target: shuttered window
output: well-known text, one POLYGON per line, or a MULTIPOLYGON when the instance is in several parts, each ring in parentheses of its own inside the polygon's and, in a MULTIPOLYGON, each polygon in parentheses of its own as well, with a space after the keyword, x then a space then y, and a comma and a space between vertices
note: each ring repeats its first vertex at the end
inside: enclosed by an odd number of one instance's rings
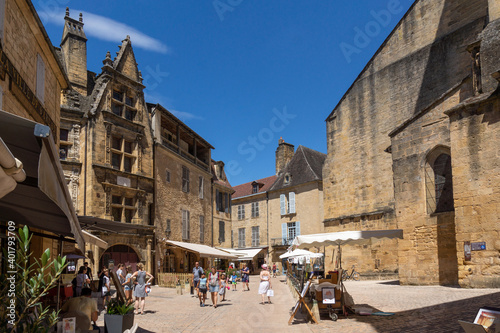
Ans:
POLYGON ((251 216, 254 217, 259 217, 259 202, 253 202, 251 205, 251 216))
POLYGON ((286 215, 287 213, 286 201, 286 197, 285 194, 281 194, 280 197, 280 207, 281 215, 286 215))
POLYGON ((199 198, 202 199, 204 198, 204 179, 201 175, 199 178, 199 198))
POLYGON ((244 248, 245 246, 245 228, 239 228, 238 231, 238 247, 240 248, 244 248))
POLYGON ((190 236, 189 216, 189 211, 185 210, 182 210, 182 236, 183 240, 189 240, 190 236))
POLYGON ((290 192, 289 195, 289 213, 292 214, 296 212, 295 209, 295 194, 294 192, 290 192))
POLYGON ((188 193, 190 190, 189 181, 190 183, 190 170, 186 167, 183 166, 182 169, 182 191, 188 193))
POLYGON ((245 206, 243 205, 238 205, 238 220, 243 220, 245 217, 245 206))
POLYGON ((253 226, 252 229, 252 246, 255 247, 260 245, 260 241, 259 226, 253 226))
POLYGON ((223 221, 219 221, 219 243, 221 243, 225 242, 225 222, 223 221))

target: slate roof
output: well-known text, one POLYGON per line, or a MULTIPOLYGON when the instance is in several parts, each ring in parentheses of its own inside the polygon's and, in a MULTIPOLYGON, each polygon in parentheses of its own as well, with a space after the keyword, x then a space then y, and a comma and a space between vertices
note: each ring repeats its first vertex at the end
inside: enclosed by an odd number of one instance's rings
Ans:
POLYGON ((241 197, 247 196, 253 194, 253 186, 254 182, 259 184, 259 189, 257 193, 262 193, 267 191, 273 184, 277 178, 277 177, 278 176, 274 175, 269 177, 242 184, 237 186, 232 187, 235 191, 236 192, 232 195, 232 199, 235 199, 241 197))
POLYGON ((283 170, 281 171, 276 180, 269 190, 278 190, 285 187, 298 185, 317 180, 322 180, 322 170, 324 162, 326 158, 326 154, 314 150, 300 145, 297 149, 293 157, 283 170), (288 175, 290 180, 288 184, 285 184, 285 176, 288 175))

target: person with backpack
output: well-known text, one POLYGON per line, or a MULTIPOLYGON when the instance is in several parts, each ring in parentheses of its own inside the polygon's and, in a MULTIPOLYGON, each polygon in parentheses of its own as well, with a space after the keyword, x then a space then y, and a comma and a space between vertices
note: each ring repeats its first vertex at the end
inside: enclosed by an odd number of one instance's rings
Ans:
POLYGON ((219 287, 219 275, 216 271, 215 267, 212 267, 211 272, 209 276, 209 290, 211 294, 211 297, 214 308, 217 308, 218 293, 219 287))
POLYGON ((201 275, 199 282, 199 290, 198 295, 200 299, 200 307, 204 307, 205 305, 206 298, 207 294, 207 279, 204 272, 202 272, 201 275))

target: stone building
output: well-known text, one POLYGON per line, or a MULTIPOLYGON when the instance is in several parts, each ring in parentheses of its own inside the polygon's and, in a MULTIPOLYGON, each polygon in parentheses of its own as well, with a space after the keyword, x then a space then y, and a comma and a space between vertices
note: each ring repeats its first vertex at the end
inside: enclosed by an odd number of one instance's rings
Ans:
POLYGON ((323 232, 323 192, 322 169, 326 156, 322 153, 300 145, 293 154, 294 147, 280 140, 276 155, 276 167, 277 177, 273 185, 269 188, 268 193, 269 214, 270 262, 276 263, 281 270, 285 262, 278 258, 281 254, 285 253, 295 237, 302 234, 314 234, 323 232))
MULTIPOLYGON (((69 85, 68 78, 31 1, 21 0, 2 0, 0 4, 0 111, 0 161, 0 194, 0 224, 4 231, 9 220, 16 224, 16 229, 27 224, 34 235, 31 242, 30 250, 36 258, 40 258, 45 249, 50 249, 52 258, 61 252, 61 240, 74 246, 75 240, 80 248, 84 247, 83 235, 75 215, 67 189, 62 186, 64 179, 58 179, 62 169, 57 157, 60 122, 59 107, 62 90, 67 89, 69 85), (16 174, 21 168, 25 175, 12 184, 5 183, 6 176, 16 174), (2 165, 8 161, 14 160, 11 156, 21 159, 22 165, 2 165), (44 126, 36 127, 35 122, 44 126), (51 155, 54 148, 56 156, 51 155), (44 163, 38 163, 42 158, 44 163), (7 184, 9 188, 3 188, 7 184)), ((1 240, 2 248, 7 249, 6 237, 1 240)))
POLYGON ((361 274, 397 270, 402 284, 441 284, 474 287, 499 287, 500 283, 498 204, 499 200, 498 129, 498 91, 499 49, 499 5, 495 0, 452 1, 448 0, 431 1, 417 0, 412 6, 378 50, 326 120, 328 155, 323 171, 324 183, 324 222, 326 231, 396 229, 403 229, 405 239, 374 241, 370 247, 345 247, 343 254, 344 266, 356 263, 361 274))
POLYGON ((216 161, 212 160, 212 208, 213 212, 212 219, 212 243, 209 245, 224 248, 231 248, 233 243, 232 224, 231 196, 234 192, 227 178, 224 168, 224 163, 221 161, 216 161))
POLYGON ((103 265, 122 262, 134 266, 138 262, 143 262, 148 270, 152 270, 154 242, 153 199, 154 192, 153 165, 153 144, 148 110, 144 99, 142 78, 135 59, 131 41, 128 35, 122 42, 116 55, 112 60, 109 50, 104 60, 101 73, 97 74, 87 70, 86 39, 82 14, 77 20, 70 17, 67 8, 61 45, 57 51, 70 81, 71 88, 64 92, 61 102, 61 141, 60 158, 63 164, 65 174, 82 226, 108 242, 109 248, 104 251, 94 246, 86 248, 94 262, 94 272, 103 265))
POLYGON ((158 242, 156 247, 157 259, 160 263, 159 272, 190 272, 196 261, 200 261, 204 268, 207 263, 196 253, 167 243, 167 241, 183 242, 187 244, 212 244, 212 193, 211 151, 213 147, 200 136, 175 116, 159 104, 148 104, 154 136, 154 175, 156 183, 155 196, 155 219, 156 235, 158 242))

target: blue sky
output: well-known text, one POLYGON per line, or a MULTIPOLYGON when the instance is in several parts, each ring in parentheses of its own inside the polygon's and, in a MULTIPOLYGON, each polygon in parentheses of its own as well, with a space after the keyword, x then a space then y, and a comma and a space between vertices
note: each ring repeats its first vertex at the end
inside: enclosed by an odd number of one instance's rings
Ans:
POLYGON ((147 102, 162 104, 215 147, 212 153, 213 160, 224 160, 229 180, 233 186, 275 174, 275 151, 280 137, 297 147, 301 145, 326 153, 326 118, 378 48, 411 5, 413 0, 299 1, 282 0, 266 1, 241 0, 109 1, 32 0, 54 45, 60 46, 65 8, 70 7, 70 16, 77 19, 82 11, 85 30, 87 37, 88 69, 99 73, 107 51, 114 55, 125 36, 130 34, 136 58, 146 86, 145 94, 147 102))

